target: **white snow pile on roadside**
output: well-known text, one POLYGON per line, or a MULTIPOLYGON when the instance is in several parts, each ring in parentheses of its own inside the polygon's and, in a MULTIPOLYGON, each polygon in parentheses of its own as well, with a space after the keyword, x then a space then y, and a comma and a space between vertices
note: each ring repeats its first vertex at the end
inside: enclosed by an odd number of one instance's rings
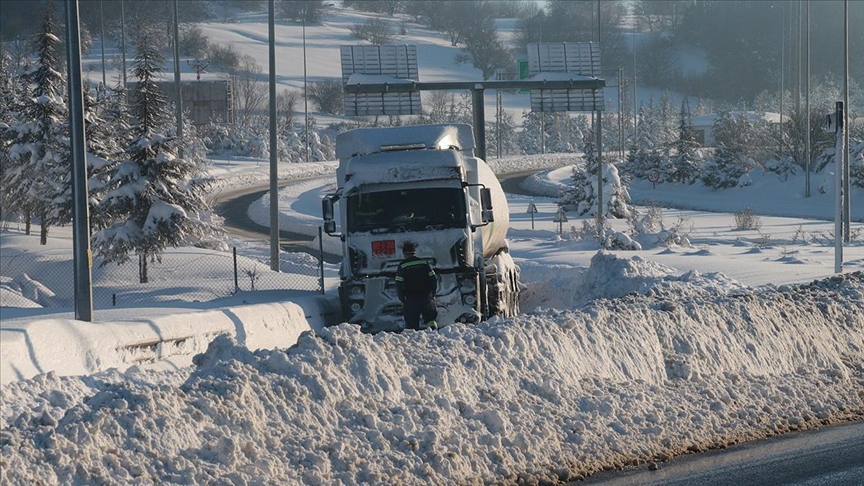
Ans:
POLYGON ((488 157, 487 163, 495 174, 501 174, 542 170, 552 168, 568 167, 582 161, 582 153, 557 153, 555 154, 536 154, 530 155, 510 156, 499 158, 494 158, 488 157))
MULTIPOLYGON (((269 164, 260 164, 260 170, 247 170, 217 174, 211 186, 211 192, 217 193, 269 183, 269 164)), ((316 177, 335 177, 336 167, 339 163, 335 161, 319 162, 281 163, 277 164, 277 176, 279 181, 300 179, 316 177)))
POLYGON ((676 270, 661 264, 647 260, 637 255, 627 258, 602 250, 593 255, 589 268, 573 265, 550 265, 534 263, 529 260, 520 262, 520 279, 526 285, 520 295, 520 307, 526 311, 541 308, 576 309, 590 301, 601 298, 610 299, 619 298, 631 293, 645 294, 654 287, 673 289, 682 298, 692 298, 696 296, 724 295, 748 288, 742 284, 720 273, 701 274, 695 270, 676 277, 676 270))
MULTIPOLYGON (((0 443, 0 484, 169 482, 173 483, 438 484, 569 480, 609 468, 667 459, 680 454, 864 416, 864 273, 856 272, 800 286, 711 294, 703 290, 681 294, 686 282, 669 280, 617 299, 597 299, 577 310, 548 309, 510 319, 496 318, 476 326, 452 325, 441 330, 367 335, 348 323, 326 329, 318 336, 306 332, 290 349, 251 352, 220 336, 195 362, 199 367, 155 375, 106 373, 77 379, 47 375, 3 386, 0 443)), ((603 261, 601 265, 642 268, 641 264, 603 261)), ((660 267, 644 271, 666 274, 660 267)))

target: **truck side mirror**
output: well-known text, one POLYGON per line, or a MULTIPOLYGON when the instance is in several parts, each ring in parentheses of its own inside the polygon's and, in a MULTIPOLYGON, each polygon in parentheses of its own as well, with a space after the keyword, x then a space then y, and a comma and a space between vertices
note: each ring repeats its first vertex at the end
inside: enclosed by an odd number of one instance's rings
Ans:
POLYGON ((491 190, 485 187, 480 189, 481 203, 481 218, 483 223, 487 223, 494 222, 493 208, 492 205, 491 190))
POLYGON ((324 222, 323 228, 325 232, 329 235, 335 232, 336 228, 335 222, 333 218, 334 214, 334 205, 333 200, 329 197, 325 197, 322 201, 322 214, 324 222))

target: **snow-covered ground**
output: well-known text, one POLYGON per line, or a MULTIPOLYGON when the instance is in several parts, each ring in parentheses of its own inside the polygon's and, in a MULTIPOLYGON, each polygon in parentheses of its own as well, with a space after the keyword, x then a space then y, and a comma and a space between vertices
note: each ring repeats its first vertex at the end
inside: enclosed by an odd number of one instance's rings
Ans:
MULTIPOLYGON (((656 192, 688 203, 689 210, 663 210, 667 225, 688 217, 690 246, 663 246, 643 235, 641 252, 598 252, 593 242, 557 232, 552 199, 537 196, 534 229, 526 210, 530 197, 510 195, 512 251, 526 285, 521 301, 523 315, 473 326, 453 325, 437 332, 365 335, 348 323, 331 327, 336 267, 325 265, 327 296, 310 292, 245 292, 219 301, 97 311, 94 323, 73 322, 69 310, 23 308, 36 303, 18 294, 13 307, 6 307, 14 283, 4 282, 2 340, 0 482, 11 484, 47 483, 212 482, 451 484, 578 478, 606 468, 663 460, 683 453, 846 420, 861 420, 864 408, 864 248, 859 240, 847 249, 843 275, 833 277, 833 249, 813 234, 832 229, 829 221, 794 218, 795 194, 768 193, 758 182, 722 206, 704 207, 721 213, 702 212, 689 187, 632 188, 640 202, 656 192), (747 203, 759 214, 759 201, 787 197, 783 217, 762 216, 761 232, 734 230, 734 213, 747 203)), ((330 188, 328 179, 311 179, 280 191, 281 226, 316 232, 320 195, 330 188)), ((251 160, 212 161, 226 191, 266 181, 266 162, 251 160)), ((567 158, 541 161, 528 157, 501 161, 498 170, 509 171, 567 164, 567 158)), ((307 179, 333 170, 333 163, 286 166, 286 178, 307 179)), ((565 167, 526 184, 553 187, 569 175, 565 167)), ((269 214, 267 195, 249 209, 254 219, 269 214)), ((9 231, 0 235, 4 251, 24 238, 9 231)), ((62 228, 52 234, 52 244, 70 247, 62 228)), ((267 260, 266 243, 245 242, 267 260)), ((804 201, 806 211, 821 204, 818 196, 804 201)), ((60 284, 55 299, 70 290, 60 284)))
MULTIPOLYGON (((69 306, 73 295, 70 228, 52 228, 46 248, 13 226, 0 234, 4 269, 13 260, 21 273, 0 283, 0 484, 255 483, 278 484, 469 484, 553 481, 581 477, 603 469, 664 460, 679 454, 862 417, 864 406, 864 253, 861 234, 864 193, 853 190, 854 244, 846 248, 842 275, 834 276, 830 193, 803 199, 803 180, 780 184, 771 177, 755 178, 752 187, 710 193, 697 186, 631 186, 631 195, 644 210, 655 200, 667 235, 675 228, 689 240, 689 246, 659 243, 660 232, 637 236, 642 251, 598 252, 595 242, 578 234, 583 221, 572 215, 559 237, 552 197, 568 175, 572 154, 490 160, 498 173, 558 167, 526 184, 539 210, 533 220, 526 210, 531 197, 510 195, 511 245, 525 284, 519 317, 433 331, 364 335, 353 325, 339 324, 334 308, 337 267, 324 264, 326 294, 299 290, 245 291, 201 303, 188 295, 234 288, 212 269, 231 265, 231 252, 185 248, 167 251, 165 261, 184 268, 182 279, 152 283, 154 303, 96 311, 94 323, 75 321, 69 306), (748 206, 762 219, 759 230, 736 230, 734 215, 748 206)), ((317 236, 321 195, 331 189, 336 163, 280 164, 280 179, 304 180, 280 190, 280 228, 317 236)), ((367 15, 338 9, 324 24, 305 27, 308 76, 311 81, 340 77, 338 45, 359 43, 346 33, 367 15)), ((409 23, 409 37, 395 41, 417 44, 421 81, 480 78, 477 69, 452 63, 458 51, 440 34, 409 23)), ((201 25, 211 41, 232 45, 267 66, 266 15, 252 12, 234 22, 201 25)), ((278 89, 303 87, 303 48, 299 24, 277 24, 278 89)), ((267 183, 268 161, 238 158, 213 160, 210 167, 222 193, 267 183)), ((267 242, 230 238, 246 261, 269 262, 267 242)), ((281 254, 284 272, 317 272, 317 262, 306 254, 281 254)), ((519 119, 529 97, 507 93, 503 104, 519 119)), ((114 267, 93 272, 108 293, 117 286, 114 267)), ((249 207, 252 218, 267 224, 268 196, 249 207)), ((92 56, 84 61, 94 81, 101 68, 92 56)), ((660 94, 640 85, 639 99, 660 94)), ((337 240, 325 238, 327 251, 338 251, 337 240)), ((184 79, 193 79, 194 71, 183 62, 184 79)), ((486 104, 489 120, 495 114, 491 97, 486 104)), ((624 221, 612 221, 615 230, 627 229, 624 221)))

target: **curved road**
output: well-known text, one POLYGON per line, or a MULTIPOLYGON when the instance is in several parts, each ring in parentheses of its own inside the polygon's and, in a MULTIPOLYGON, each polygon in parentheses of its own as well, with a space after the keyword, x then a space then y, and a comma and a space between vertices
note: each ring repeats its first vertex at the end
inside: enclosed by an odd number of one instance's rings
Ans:
MULTIPOLYGON (((248 212, 249 206, 257 200, 265 196, 269 191, 269 185, 258 185, 220 194, 217 199, 215 210, 217 214, 225 219, 224 225, 229 232, 242 237, 269 242, 270 228, 257 223, 250 218, 248 212)), ((317 257, 319 253, 307 245, 315 239, 308 235, 284 230, 280 228, 280 246, 284 251, 310 253, 317 257)), ((499 179, 505 192, 528 196, 532 195, 524 190, 519 186, 523 179, 539 171, 534 170, 529 171, 499 175, 499 179)), ((341 263, 341 256, 325 253, 324 258, 327 263, 341 263)), ((298 179, 279 184, 279 188, 308 179, 298 179)))
MULTIPOLYGON (((269 191, 269 185, 260 185, 223 193, 219 195, 215 208, 216 213, 225 219, 224 225, 230 233, 250 239, 269 242, 270 234, 270 228, 257 223, 250 218, 248 212, 249 206, 257 200, 265 196, 269 191)), ((284 251, 309 253, 318 258, 318 252, 308 246, 307 244, 315 239, 309 235, 284 230, 280 228, 279 234, 280 246, 284 251)), ((341 263, 341 256, 325 253, 324 260, 329 263, 341 263)), ((296 180, 280 184, 280 188, 301 180, 296 180)))

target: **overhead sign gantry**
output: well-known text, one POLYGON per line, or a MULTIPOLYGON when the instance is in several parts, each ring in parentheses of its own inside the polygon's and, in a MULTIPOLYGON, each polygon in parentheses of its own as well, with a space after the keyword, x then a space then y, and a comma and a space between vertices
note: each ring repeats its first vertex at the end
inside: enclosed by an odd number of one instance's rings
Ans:
POLYGON ((420 82, 418 72, 416 46, 396 45, 341 46, 341 62, 346 116, 409 115, 422 113, 420 91, 472 91, 476 153, 482 159, 486 158, 484 96, 485 89, 531 89, 532 110, 541 112, 582 111, 600 112, 604 109, 603 92, 605 80, 600 77, 600 52, 595 43, 529 43, 529 78, 518 80, 459 81, 445 82, 420 82))

